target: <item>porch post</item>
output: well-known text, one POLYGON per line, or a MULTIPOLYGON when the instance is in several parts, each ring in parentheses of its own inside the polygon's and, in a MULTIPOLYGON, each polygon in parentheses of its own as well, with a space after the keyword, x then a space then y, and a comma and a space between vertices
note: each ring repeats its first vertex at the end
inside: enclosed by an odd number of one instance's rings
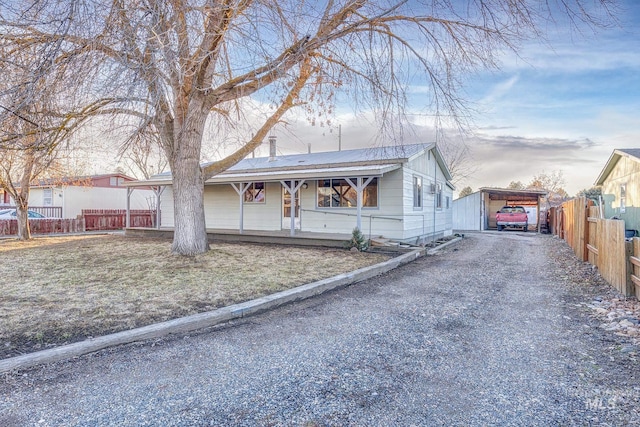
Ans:
POLYGON ((305 181, 304 179, 297 181, 291 179, 291 185, 287 184, 287 182, 283 180, 280 181, 283 187, 288 191, 291 196, 290 227, 290 235, 291 237, 295 236, 295 219, 296 199, 295 195, 297 191, 301 188, 305 181))
POLYGON ((161 214, 160 210, 161 204, 161 196, 164 191, 167 188, 164 186, 159 186, 156 188, 154 188, 154 192, 156 196, 156 229, 160 229, 161 214))
POLYGON ((126 209, 126 211, 125 227, 128 228, 130 227, 130 197, 133 190, 133 187, 127 187, 126 209))
POLYGON ((363 199, 363 191, 366 186, 372 181, 374 177, 367 177, 366 181, 363 182, 363 177, 357 177, 355 185, 350 178, 346 178, 346 180, 352 188, 356 189, 357 197, 357 225, 358 230, 362 231, 361 224, 361 218, 363 199))
POLYGON ((243 216, 244 201, 243 203, 244 194, 249 187, 251 186, 252 182, 246 183, 246 186, 241 181, 237 183, 229 183, 235 190, 239 196, 239 234, 243 234, 243 216))

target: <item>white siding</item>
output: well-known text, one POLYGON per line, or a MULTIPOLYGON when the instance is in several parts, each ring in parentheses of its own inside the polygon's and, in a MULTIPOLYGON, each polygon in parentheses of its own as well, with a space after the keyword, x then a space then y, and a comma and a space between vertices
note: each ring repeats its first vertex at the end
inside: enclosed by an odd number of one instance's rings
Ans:
POLYGON ((412 160, 403 168, 404 174, 404 209, 405 215, 403 239, 409 241, 416 238, 451 235, 453 227, 452 210, 452 202, 453 191, 448 185, 443 173, 433 155, 430 151, 412 160), (423 177, 423 208, 413 208, 413 179, 415 175, 423 177), (432 185, 441 184, 442 190, 442 207, 436 207, 436 194, 431 191, 432 185), (447 208, 447 196, 450 200, 447 208))
MULTIPOLYGON (((368 235, 370 229, 372 236, 381 236, 396 238, 401 238, 402 234, 402 183, 402 174, 400 170, 395 170, 378 179, 378 208, 362 208, 362 214, 361 224, 363 233, 368 235)), ((317 208, 317 181, 310 181, 308 189, 303 193, 301 230, 308 231, 350 234, 357 224, 357 208, 317 208)))
POLYGON ((165 188, 161 195, 160 202, 161 215, 160 226, 163 227, 174 227, 174 210, 173 187, 170 185, 165 188))
MULTIPOLYGON (((238 230, 240 226, 240 201, 238 193, 230 184, 206 185, 204 194, 206 224, 207 228, 231 229, 238 230)), ((281 183, 267 183, 265 191, 265 203, 243 203, 243 229, 248 230, 281 230, 281 183)))
MULTIPOLYGON (((83 209, 126 209, 127 188, 113 188, 82 186, 68 186, 66 187, 54 187, 52 193, 52 206, 62 207, 62 218, 75 218, 81 214, 83 209)), ((155 196, 152 190, 147 190, 137 189, 132 192, 130 200, 130 207, 132 210, 149 209, 155 205, 155 196)), ((44 206, 44 188, 34 188, 30 190, 29 204, 33 206, 44 206)))
POLYGON ((483 229, 482 225, 483 219, 481 192, 477 192, 464 197, 463 197, 453 201, 453 229, 457 230, 472 231, 479 231, 483 229))

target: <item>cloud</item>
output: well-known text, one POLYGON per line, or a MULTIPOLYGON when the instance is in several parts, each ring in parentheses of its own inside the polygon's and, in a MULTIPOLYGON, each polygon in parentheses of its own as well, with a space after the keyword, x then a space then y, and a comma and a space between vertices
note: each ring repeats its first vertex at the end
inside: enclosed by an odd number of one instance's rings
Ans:
POLYGON ((514 136, 496 136, 480 135, 476 138, 483 144, 488 145, 498 149, 507 150, 529 150, 538 151, 542 150, 547 154, 554 152, 570 151, 590 148, 597 145, 595 142, 587 138, 578 140, 565 139, 561 138, 532 137, 514 136))
POLYGON ((519 75, 514 75, 505 80, 498 83, 492 86, 487 94, 479 102, 482 104, 492 104, 498 102, 500 99, 505 97, 509 93, 519 80, 519 75))

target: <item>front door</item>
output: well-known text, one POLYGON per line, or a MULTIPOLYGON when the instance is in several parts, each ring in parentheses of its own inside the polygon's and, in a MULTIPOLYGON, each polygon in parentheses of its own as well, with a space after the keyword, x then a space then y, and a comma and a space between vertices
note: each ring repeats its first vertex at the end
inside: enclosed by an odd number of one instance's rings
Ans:
MULTIPOLYGON (((283 186, 282 191, 282 204, 283 208, 282 227, 284 229, 291 229, 291 195, 283 186)), ((300 229, 300 204, 299 197, 300 191, 298 190, 295 196, 295 229, 300 229)))

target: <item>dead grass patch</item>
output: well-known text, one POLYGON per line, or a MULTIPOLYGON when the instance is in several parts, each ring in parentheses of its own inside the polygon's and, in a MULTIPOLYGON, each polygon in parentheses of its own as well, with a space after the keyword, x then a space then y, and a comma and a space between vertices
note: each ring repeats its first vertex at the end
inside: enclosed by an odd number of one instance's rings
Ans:
POLYGON ((380 262, 389 258, 385 255, 357 253, 336 249, 215 243, 208 253, 189 258, 170 255, 170 242, 164 240, 128 238, 110 235, 104 236, 47 237, 24 242, 13 240, 0 240, 0 358, 128 329, 241 302, 380 262))

